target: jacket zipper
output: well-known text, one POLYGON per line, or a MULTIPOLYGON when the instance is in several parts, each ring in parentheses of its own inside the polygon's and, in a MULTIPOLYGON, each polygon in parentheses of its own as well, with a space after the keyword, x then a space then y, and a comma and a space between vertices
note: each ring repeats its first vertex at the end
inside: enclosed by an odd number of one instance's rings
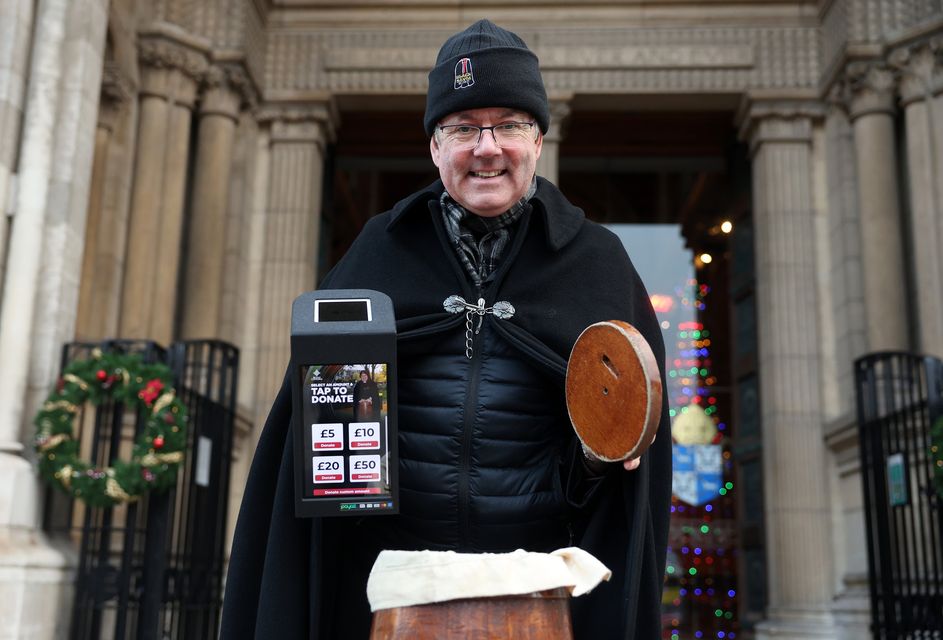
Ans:
POLYGON ((482 339, 475 339, 473 347, 473 354, 469 376, 469 382, 464 405, 463 418, 462 441, 460 455, 458 505, 459 535, 459 552, 470 548, 470 537, 469 533, 470 515, 470 478, 471 456, 475 417, 478 400, 478 389, 480 380, 481 364, 482 339))

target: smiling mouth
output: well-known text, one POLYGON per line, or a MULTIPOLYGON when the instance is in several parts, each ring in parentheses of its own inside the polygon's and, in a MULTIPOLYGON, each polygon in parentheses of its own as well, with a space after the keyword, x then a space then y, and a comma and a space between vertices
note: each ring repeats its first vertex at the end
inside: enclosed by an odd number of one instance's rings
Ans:
POLYGON ((499 171, 474 171, 470 172, 471 176, 479 178, 491 178, 499 176, 505 173, 505 171, 501 170, 499 171))

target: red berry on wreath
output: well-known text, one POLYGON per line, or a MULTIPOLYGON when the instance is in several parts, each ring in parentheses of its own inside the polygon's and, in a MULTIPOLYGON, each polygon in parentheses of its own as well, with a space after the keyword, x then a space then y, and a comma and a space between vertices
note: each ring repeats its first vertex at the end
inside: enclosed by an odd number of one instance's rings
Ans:
POLYGON ((102 382, 106 380, 108 376, 107 377, 107 372, 103 369, 101 369, 96 372, 96 377, 98 381, 102 382))
POLYGON ((161 435, 157 435, 153 440, 153 445, 155 449, 161 449, 164 445, 164 437, 161 435))

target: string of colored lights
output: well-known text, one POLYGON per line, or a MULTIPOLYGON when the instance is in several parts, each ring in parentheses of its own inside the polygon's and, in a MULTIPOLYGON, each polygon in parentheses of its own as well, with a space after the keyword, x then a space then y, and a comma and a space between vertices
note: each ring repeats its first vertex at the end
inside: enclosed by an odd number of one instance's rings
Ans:
MULTIPOLYGON (((668 639, 679 640, 711 638, 735 640, 740 628, 737 612, 737 591, 735 506, 733 496, 734 483, 726 480, 719 489, 719 495, 700 506, 692 506, 673 496, 671 509, 672 515, 668 554, 663 628, 668 639)), ((697 320, 685 320, 675 325, 674 353, 668 363, 669 413, 672 419, 698 406, 717 428, 712 444, 723 443, 728 427, 720 418, 717 397, 714 390, 718 380, 711 370, 712 333, 697 320)), ((710 287, 693 279, 675 290, 674 302, 692 310, 694 318, 706 310, 710 287)), ((729 450, 722 453, 724 477, 729 477, 731 465, 729 450)), ((659 315, 666 315, 675 305, 662 300, 659 315)), ((666 318, 661 324, 666 331, 672 326, 666 318)))

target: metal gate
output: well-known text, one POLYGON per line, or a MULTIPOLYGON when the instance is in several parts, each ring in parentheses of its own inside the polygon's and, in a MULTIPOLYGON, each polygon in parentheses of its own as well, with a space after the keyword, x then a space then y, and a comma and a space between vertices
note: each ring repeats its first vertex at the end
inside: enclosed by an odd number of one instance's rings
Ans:
MULTIPOLYGON (((107 509, 90 508, 50 488, 45 505, 44 524, 47 531, 68 534, 78 543, 78 562, 70 637, 76 639, 125 638, 154 639, 215 638, 221 609, 223 564, 232 440, 235 416, 238 349, 218 341, 197 341, 173 344, 167 351, 150 341, 109 341, 101 343, 71 343, 63 347, 62 364, 90 357, 93 348, 140 354, 145 362, 166 362, 174 372, 176 393, 186 404, 189 412, 187 458, 178 475, 176 489, 163 495, 149 495, 138 502, 107 509)), ((109 402, 93 408, 87 407, 76 418, 76 438, 82 443, 81 455, 99 465, 108 465, 143 427, 143 421, 119 404, 109 402)))
POLYGON ((904 353, 877 353, 862 357, 855 362, 859 433, 865 510, 873 638, 878 639, 943 638, 943 506, 933 487, 930 426, 943 415, 943 365, 939 359, 904 353))

